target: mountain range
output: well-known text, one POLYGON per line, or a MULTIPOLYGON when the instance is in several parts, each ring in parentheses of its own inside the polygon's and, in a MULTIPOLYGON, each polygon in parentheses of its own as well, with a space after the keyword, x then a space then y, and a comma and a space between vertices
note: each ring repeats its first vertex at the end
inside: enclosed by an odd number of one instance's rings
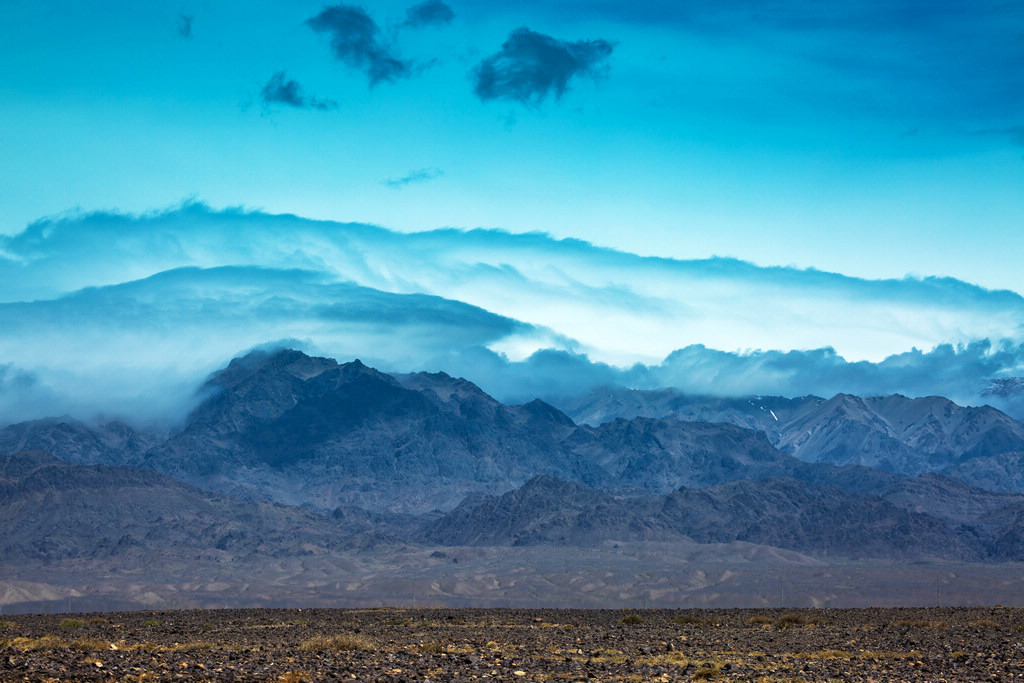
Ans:
MULTIPOLYGON (((965 481, 975 481, 971 472, 991 471, 997 462, 1017 461, 1024 439, 1024 424, 989 406, 963 407, 941 397, 908 398, 904 396, 862 397, 841 393, 829 399, 809 396, 793 399, 770 397, 725 398, 690 396, 671 389, 649 391, 607 387, 558 402, 559 406, 576 421, 587 424, 599 424, 615 418, 647 417, 731 424, 763 432, 774 446, 806 462, 825 462, 837 465, 858 464, 906 475, 945 471, 965 481)), ((1020 485, 1014 482, 1013 465, 1004 465, 1006 476, 995 481, 992 476, 978 485, 1021 491, 1020 485)))
POLYGON ((590 548, 600 550, 638 542, 679 547, 750 544, 826 561, 1001 563, 1024 561, 1024 425, 990 407, 962 407, 941 397, 711 398, 610 387, 552 405, 540 400, 505 406, 468 381, 442 373, 384 374, 356 360, 345 363, 285 350, 250 352, 208 378, 186 423, 169 430, 139 429, 118 421, 88 424, 58 417, 15 424, 0 430, 0 546, 5 567, 64 566, 121 567, 192 558, 205 567, 269 558, 371 556, 433 548, 590 548))

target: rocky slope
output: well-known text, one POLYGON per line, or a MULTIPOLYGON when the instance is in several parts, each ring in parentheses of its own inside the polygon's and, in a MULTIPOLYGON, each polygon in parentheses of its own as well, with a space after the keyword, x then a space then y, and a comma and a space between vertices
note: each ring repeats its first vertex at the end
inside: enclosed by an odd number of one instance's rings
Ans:
POLYGON ((114 421, 91 425, 69 418, 51 418, 14 424, 0 430, 0 454, 24 451, 44 451, 55 455, 65 460, 82 464, 94 464, 117 465, 137 462, 146 451, 165 440, 168 435, 158 432, 139 431, 122 422, 114 421))
POLYGON ((130 565, 153 562, 162 557, 182 558, 193 556, 227 562, 259 554, 269 557, 314 555, 346 543, 350 535, 323 516, 298 509, 262 503, 240 501, 197 490, 162 475, 137 468, 79 465, 62 461, 39 451, 0 457, 0 553, 6 563, 19 560, 54 562, 64 560, 119 557, 130 565))
POLYGON ((1024 424, 989 406, 963 407, 941 397, 908 398, 900 395, 862 398, 841 393, 829 399, 810 397, 791 399, 774 397, 721 398, 683 395, 673 390, 635 391, 619 388, 605 388, 574 398, 556 402, 574 419, 590 424, 604 424, 618 418, 648 417, 654 419, 674 418, 691 421, 724 422, 763 432, 774 446, 807 462, 821 462, 839 465, 857 464, 908 475, 939 471, 988 487, 1024 491, 1024 484, 1016 475, 1013 465, 1002 466, 999 455, 1024 451, 1024 424))
POLYGON ((564 482, 540 475, 519 488, 498 497, 472 498, 434 522, 429 524, 417 535, 420 540, 438 545, 519 546, 550 544, 581 546, 596 545, 607 540, 666 540, 678 535, 659 529, 651 520, 643 518, 631 505, 636 501, 620 500, 578 484, 564 482))
POLYGON ((499 493, 518 485, 537 474, 547 473, 596 485, 604 485, 607 474, 588 460, 558 448, 566 432, 575 428, 565 416, 540 401, 518 407, 504 406, 469 383, 444 376, 417 378, 420 388, 406 388, 394 378, 355 361, 341 365, 326 359, 314 359, 292 350, 273 354, 255 353, 233 362, 226 371, 211 378, 204 389, 211 396, 192 413, 184 429, 144 455, 143 465, 199 486, 231 494, 327 509, 349 504, 376 510, 422 512, 437 508, 451 508, 472 492, 499 493))
POLYGON ((965 461, 1021 449, 1024 439, 1024 425, 991 407, 962 407, 942 397, 909 398, 898 396, 864 398, 840 394, 807 411, 787 424, 779 444, 781 448, 807 461, 865 465, 905 474, 916 474, 944 469, 965 461))
MULTIPOLYGON (((834 488, 788 479, 730 482, 699 489, 683 488, 666 496, 619 499, 576 485, 540 476, 520 488, 498 497, 470 500, 426 527, 418 534, 421 541, 447 545, 520 546, 541 544, 591 546, 606 542, 641 540, 672 541, 687 540, 705 544, 740 541, 809 553, 820 557, 912 559, 935 558, 976 561, 987 560, 996 535, 1007 534, 1016 522, 1016 505, 998 511, 1000 524, 986 532, 875 497, 850 494, 834 488)), ((981 505, 969 522, 985 519, 993 513, 981 505)), ((1016 548, 1000 559, 1024 559, 1016 548)))

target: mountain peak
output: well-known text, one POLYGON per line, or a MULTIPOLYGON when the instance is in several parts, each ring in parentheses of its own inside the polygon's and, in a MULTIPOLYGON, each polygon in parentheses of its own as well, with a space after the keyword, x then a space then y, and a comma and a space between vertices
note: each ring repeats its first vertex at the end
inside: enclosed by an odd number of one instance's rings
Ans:
POLYGON ((340 371, 341 378, 345 381, 351 381, 361 378, 373 378, 388 384, 397 386, 399 384, 393 376, 366 365, 360 359, 356 359, 350 362, 341 364, 336 366, 340 371))
POLYGON ((292 349, 282 349, 270 350, 256 349, 242 356, 232 359, 226 368, 210 376, 205 385, 230 389, 259 374, 285 372, 297 378, 306 379, 338 366, 337 362, 331 359, 319 357, 311 357, 300 351, 292 349))
POLYGON ((525 404, 519 406, 519 410, 528 415, 530 422, 541 422, 572 427, 576 426, 575 422, 563 412, 551 405, 539 399, 535 399, 525 404))

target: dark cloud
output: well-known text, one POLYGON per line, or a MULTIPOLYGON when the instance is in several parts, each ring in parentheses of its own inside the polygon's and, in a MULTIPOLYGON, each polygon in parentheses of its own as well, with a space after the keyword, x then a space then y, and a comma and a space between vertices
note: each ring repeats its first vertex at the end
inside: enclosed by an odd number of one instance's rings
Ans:
POLYGON ((614 49, 614 44, 604 40, 564 41, 521 27, 512 32, 500 51, 484 59, 474 71, 475 93, 482 101, 501 98, 514 100, 525 104, 542 102, 552 92, 557 99, 567 91, 571 79, 580 76, 598 77, 602 66, 614 49))
POLYGON ((449 6, 440 0, 426 0, 409 8, 404 26, 416 27, 447 24, 454 19, 455 13, 449 6))
POLYGON ((442 170, 432 167, 428 168, 424 168, 412 171, 403 177, 398 179, 390 179, 383 181, 383 184, 394 189, 399 189, 413 183, 417 183, 429 181, 437 178, 443 175, 442 170))
POLYGON ((305 22, 315 31, 329 34, 331 46, 337 58, 348 66, 365 71, 371 86, 383 81, 391 82, 411 75, 411 63, 400 59, 393 55, 389 47, 381 40, 381 31, 376 23, 362 7, 339 4, 326 7, 321 13, 305 22))
POLYGON ((184 38, 192 38, 192 26, 194 17, 180 12, 177 19, 177 29, 180 36, 184 38))
POLYGON ((331 100, 317 98, 305 95, 301 86, 297 81, 287 78, 285 72, 281 71, 275 73, 264 86, 260 93, 260 97, 264 104, 270 104, 279 103, 298 108, 309 108, 321 110, 327 110, 337 108, 337 103, 331 100))

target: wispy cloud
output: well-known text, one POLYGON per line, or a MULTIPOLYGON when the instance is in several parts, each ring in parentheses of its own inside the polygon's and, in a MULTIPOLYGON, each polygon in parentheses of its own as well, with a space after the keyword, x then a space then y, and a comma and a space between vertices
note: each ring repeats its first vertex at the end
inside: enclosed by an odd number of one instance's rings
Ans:
POLYGON ((410 184, 426 182, 440 177, 444 174, 439 168, 429 167, 415 170, 400 178, 396 179, 388 179, 381 182, 385 185, 393 189, 400 189, 410 184))
POLYGON ((280 103, 297 108, 310 108, 324 111, 337 108, 337 103, 332 100, 318 98, 304 94, 302 86, 296 81, 288 78, 283 70, 273 74, 261 90, 260 97, 264 104, 280 103))
POLYGON ((508 99, 527 104, 539 104, 552 93, 557 100, 567 91, 571 80, 578 77, 598 77, 615 46, 609 41, 601 40, 564 41, 522 27, 513 31, 498 52, 482 60, 473 72, 475 94, 483 101, 495 99, 508 99))
POLYGON ((435 25, 441 25, 449 23, 455 18, 455 14, 451 7, 441 0, 425 0, 407 9, 404 26, 413 27, 419 27, 435 25))
POLYGON ((188 39, 192 37, 192 29, 194 17, 183 12, 182 12, 178 14, 176 25, 179 36, 188 39))
POLYGON ((411 63, 398 58, 384 41, 379 26, 363 8, 352 5, 339 4, 328 7, 305 23, 316 32, 329 34, 332 50, 337 58, 347 65, 365 72, 372 87, 383 81, 392 82, 411 75, 411 63))

